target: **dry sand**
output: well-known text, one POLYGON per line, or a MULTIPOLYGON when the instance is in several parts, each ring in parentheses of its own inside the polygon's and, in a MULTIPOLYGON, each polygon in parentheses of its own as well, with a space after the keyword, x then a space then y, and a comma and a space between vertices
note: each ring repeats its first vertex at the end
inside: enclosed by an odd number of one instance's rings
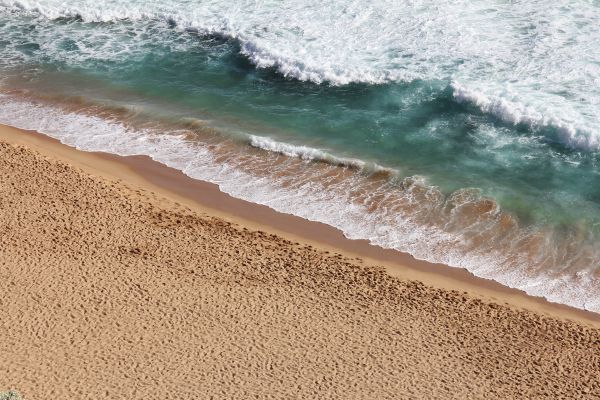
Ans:
POLYGON ((444 276, 397 266, 394 276, 371 260, 360 261, 347 251, 333 252, 278 230, 230 219, 166 190, 161 191, 113 158, 84 153, 11 129, 0 127, 0 391, 16 389, 27 399, 74 399, 337 398, 343 399, 458 398, 600 398, 600 331, 597 316, 554 305, 516 293, 444 276))

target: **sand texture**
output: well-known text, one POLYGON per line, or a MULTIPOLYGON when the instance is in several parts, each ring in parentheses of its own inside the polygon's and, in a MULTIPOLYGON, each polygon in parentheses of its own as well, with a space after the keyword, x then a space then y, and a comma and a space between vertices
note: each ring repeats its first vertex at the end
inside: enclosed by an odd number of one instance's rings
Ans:
POLYGON ((0 392, 15 389, 26 399, 208 399, 295 398, 302 399, 505 398, 600 399, 600 329, 492 303, 461 292, 435 289, 417 281, 402 281, 362 262, 203 214, 128 183, 97 176, 24 147, 0 142, 0 392))

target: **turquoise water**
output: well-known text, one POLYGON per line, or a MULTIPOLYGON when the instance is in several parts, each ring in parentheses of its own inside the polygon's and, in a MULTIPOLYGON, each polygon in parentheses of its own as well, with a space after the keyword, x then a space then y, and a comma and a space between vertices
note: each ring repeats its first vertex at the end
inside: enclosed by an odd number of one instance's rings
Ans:
POLYGON ((423 1, 421 7, 393 6, 383 17, 376 1, 370 8, 349 2, 343 12, 330 4, 321 7, 283 3, 278 7, 247 1, 231 10, 225 2, 175 2, 166 4, 133 2, 120 8, 113 2, 81 3, 78 8, 66 9, 58 2, 20 2, 20 6, 0 1, 0 69, 1 73, 0 122, 40 130, 81 148, 127 154, 148 154, 199 179, 211 180, 236 196, 339 227, 347 235, 411 253, 418 257, 450 264, 551 299, 584 308, 600 310, 599 268, 600 162, 600 50, 591 24, 600 11, 594 2, 568 2, 544 11, 529 4, 509 7, 502 2, 475 2, 457 14, 423 1), (333 12, 341 22, 332 28, 324 18, 333 12), (373 32, 375 20, 382 32, 373 32), (496 33, 497 23, 506 28, 496 33))

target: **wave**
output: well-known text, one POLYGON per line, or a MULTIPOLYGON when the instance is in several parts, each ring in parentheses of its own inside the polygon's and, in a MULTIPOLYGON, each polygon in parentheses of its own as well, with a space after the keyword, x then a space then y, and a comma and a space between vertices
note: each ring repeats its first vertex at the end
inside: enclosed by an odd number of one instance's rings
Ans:
POLYGON ((352 169, 369 172, 386 173, 394 175, 396 171, 392 169, 381 166, 375 163, 370 163, 359 159, 351 158, 338 157, 322 150, 310 147, 294 145, 287 143, 276 141, 271 138, 251 135, 249 137, 249 144, 254 147, 264 150, 281 154, 290 157, 296 157, 306 161, 311 161, 322 162, 331 165, 345 167, 352 169))
MULTIPOLYGON (((339 47, 341 38, 328 37, 333 43, 315 43, 320 46, 312 46, 313 55, 306 51, 306 45, 313 41, 306 42, 303 33, 306 29, 297 25, 307 20, 289 21, 297 28, 289 30, 287 26, 278 25, 274 26, 263 25, 264 21, 270 20, 274 21, 287 19, 296 12, 297 15, 306 14, 306 8, 287 4, 287 7, 238 9, 227 2, 215 2, 209 6, 186 9, 186 5, 178 2, 129 2, 105 1, 101 3, 83 0, 76 5, 55 1, 0 0, 0 6, 10 10, 20 10, 52 20, 68 18, 90 23, 110 23, 127 21, 160 21, 184 33, 194 32, 198 35, 218 36, 237 40, 240 45, 240 53, 246 56, 257 68, 274 68, 285 77, 320 84, 326 82, 333 85, 343 85, 356 82, 375 84, 381 84, 402 80, 411 80, 413 76, 400 70, 391 70, 382 66, 371 68, 365 65, 353 67, 349 59, 346 66, 322 59, 322 50, 329 51, 339 47), (322 44, 327 49, 319 49, 322 44)), ((306 16, 317 22, 318 8, 306 16)), ((312 25, 311 30, 320 28, 312 25)))
POLYGON ((572 149, 593 151, 600 150, 600 135, 588 128, 577 124, 568 122, 555 115, 546 115, 532 107, 497 96, 488 96, 479 91, 470 89, 455 81, 450 86, 455 100, 460 103, 468 103, 476 107, 482 112, 493 116, 504 122, 515 126, 523 125, 532 130, 537 131, 548 129, 551 134, 556 134, 561 144, 572 149))
POLYGON ((521 226, 514 217, 502 211, 494 201, 483 197, 475 189, 460 189, 448 196, 418 177, 387 179, 373 179, 368 175, 352 173, 353 168, 364 168, 365 163, 336 157, 320 150, 278 142, 268 138, 250 137, 247 143, 261 149, 259 154, 250 153, 211 141, 208 145, 188 131, 164 129, 142 129, 131 126, 116 118, 98 117, 97 108, 72 112, 57 105, 9 95, 0 95, 0 123, 42 132, 78 149, 89 151, 104 151, 122 155, 147 155, 159 162, 182 171, 191 177, 216 183, 225 192, 233 196, 271 207, 276 210, 334 226, 351 239, 365 239, 376 245, 411 253, 417 258, 467 269, 475 274, 550 300, 593 311, 600 312, 600 286, 590 266, 599 264, 594 244, 581 241, 581 232, 559 234, 549 227, 541 228, 521 226), (323 164, 307 164, 306 160, 324 160, 323 164), (277 162, 281 155, 290 157, 289 162, 277 162))

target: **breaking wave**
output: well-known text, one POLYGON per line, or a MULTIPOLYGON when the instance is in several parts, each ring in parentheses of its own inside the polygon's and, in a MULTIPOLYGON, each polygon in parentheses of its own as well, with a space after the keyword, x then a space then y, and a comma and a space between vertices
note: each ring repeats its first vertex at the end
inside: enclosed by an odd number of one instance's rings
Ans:
POLYGON ((480 111, 493 116, 506 123, 514 125, 523 125, 533 131, 547 130, 551 136, 550 140, 555 139, 568 148, 587 151, 595 151, 600 150, 600 136, 591 129, 573 122, 568 122, 552 114, 547 115, 538 111, 534 108, 520 103, 507 100, 501 97, 489 97, 480 92, 466 88, 457 82, 452 82, 451 86, 454 98, 461 103, 469 103, 477 107, 480 111))
POLYGON ((370 163, 359 159, 351 158, 338 157, 322 150, 310 147, 294 145, 287 143, 279 142, 267 137, 249 135, 249 144, 254 147, 284 155, 290 157, 296 157, 306 161, 312 161, 321 162, 336 166, 345 167, 362 171, 377 172, 386 172, 390 174, 394 174, 394 169, 386 168, 375 163, 370 163))

